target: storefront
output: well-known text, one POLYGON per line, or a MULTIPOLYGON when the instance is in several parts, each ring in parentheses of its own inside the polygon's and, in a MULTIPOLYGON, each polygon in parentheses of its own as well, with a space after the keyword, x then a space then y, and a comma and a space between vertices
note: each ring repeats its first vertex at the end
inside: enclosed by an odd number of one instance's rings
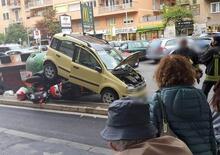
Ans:
POLYGON ((164 28, 163 24, 161 23, 163 22, 159 22, 157 23, 147 23, 146 25, 140 26, 137 28, 137 39, 144 40, 151 40, 157 38, 159 38, 163 36, 164 28))
POLYGON ((138 39, 136 37, 136 33, 137 29, 136 27, 122 28, 116 28, 112 27, 114 28, 109 29, 106 34, 104 39, 109 40, 115 40, 119 41, 130 40, 134 40, 138 39))

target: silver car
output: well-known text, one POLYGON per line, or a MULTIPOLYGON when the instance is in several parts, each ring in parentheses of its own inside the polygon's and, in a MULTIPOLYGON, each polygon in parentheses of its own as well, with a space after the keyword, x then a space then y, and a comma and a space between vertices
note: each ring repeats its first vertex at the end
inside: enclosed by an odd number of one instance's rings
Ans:
POLYGON ((175 38, 171 38, 173 39, 156 39, 151 41, 148 46, 146 52, 146 58, 152 60, 158 61, 159 60, 170 53, 172 51, 176 49, 177 49, 178 45, 178 40, 175 38))

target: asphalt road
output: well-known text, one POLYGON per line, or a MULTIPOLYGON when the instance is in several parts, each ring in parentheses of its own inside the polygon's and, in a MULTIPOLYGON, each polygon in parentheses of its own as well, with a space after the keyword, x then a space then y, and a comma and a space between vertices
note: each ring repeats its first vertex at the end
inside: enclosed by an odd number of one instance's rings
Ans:
POLYGON ((0 128, 5 128, 15 130, 47 137, 49 137, 81 143, 101 147, 106 147, 105 142, 101 138, 99 132, 104 128, 106 120, 101 118, 83 117, 73 115, 54 113, 45 112, 28 110, 11 108, 0 107, 0 128))

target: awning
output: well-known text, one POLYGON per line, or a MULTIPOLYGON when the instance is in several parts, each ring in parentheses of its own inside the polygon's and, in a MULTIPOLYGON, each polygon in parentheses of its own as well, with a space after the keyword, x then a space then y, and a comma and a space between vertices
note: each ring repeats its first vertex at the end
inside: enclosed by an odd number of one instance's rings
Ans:
POLYGON ((141 28, 139 28, 138 27, 137 32, 144 33, 142 32, 156 31, 164 30, 165 27, 162 25, 159 25, 155 26, 145 26, 141 28))

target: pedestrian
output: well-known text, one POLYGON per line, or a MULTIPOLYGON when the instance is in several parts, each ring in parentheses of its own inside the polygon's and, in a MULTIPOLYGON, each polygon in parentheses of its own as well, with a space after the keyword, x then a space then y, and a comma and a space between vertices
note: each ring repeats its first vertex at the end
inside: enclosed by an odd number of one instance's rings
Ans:
POLYGON ((172 54, 176 55, 180 55, 185 57, 191 61, 192 65, 193 65, 196 72, 196 77, 198 84, 200 81, 201 76, 202 78, 203 73, 201 69, 199 67, 199 57, 197 53, 193 49, 188 46, 188 44, 189 44, 187 39, 185 38, 184 38, 180 40, 179 44, 179 48, 175 50, 172 54))
POLYGON ((107 141, 110 148, 115 151, 117 155, 178 155, 192 155, 192 154, 188 147, 182 141, 170 136, 167 136, 156 138, 156 134, 157 130, 153 125, 150 120, 149 104, 147 104, 140 99, 130 98, 125 98, 116 101, 112 103, 109 107, 108 112, 108 118, 107 123, 105 129, 101 132, 101 136, 107 141))
POLYGON ((211 102, 210 107, 211 105, 213 120, 213 124, 215 135, 216 140, 218 145, 218 148, 220 148, 220 81, 218 81, 216 85, 215 84, 213 91, 214 89, 214 94, 212 99, 211 102))
POLYGON ((209 105, 206 100, 205 96, 201 90, 197 89, 193 86, 195 81, 195 72, 192 66, 188 60, 184 57, 177 55, 169 55, 161 60, 157 69, 155 73, 155 77, 159 90, 155 93, 151 102, 150 101, 151 106, 152 118, 151 118, 159 132, 157 136, 160 136, 161 133, 166 132, 167 128, 166 126, 169 126, 170 130, 180 139, 185 142, 190 149, 194 155, 216 155, 216 147, 213 128, 212 121, 211 111, 209 105), (166 123, 164 120, 161 114, 165 114, 163 115, 166 116, 166 123))
POLYGON ((206 72, 205 70, 206 76, 206 77, 202 87, 203 92, 205 93, 206 97, 208 97, 208 95, 211 89, 216 83, 216 82, 220 80, 220 62, 219 64, 220 56, 220 35, 215 35, 213 38, 213 42, 211 43, 211 47, 209 49, 203 56, 202 54, 201 60, 200 60, 202 64, 204 64, 206 67, 206 72))

